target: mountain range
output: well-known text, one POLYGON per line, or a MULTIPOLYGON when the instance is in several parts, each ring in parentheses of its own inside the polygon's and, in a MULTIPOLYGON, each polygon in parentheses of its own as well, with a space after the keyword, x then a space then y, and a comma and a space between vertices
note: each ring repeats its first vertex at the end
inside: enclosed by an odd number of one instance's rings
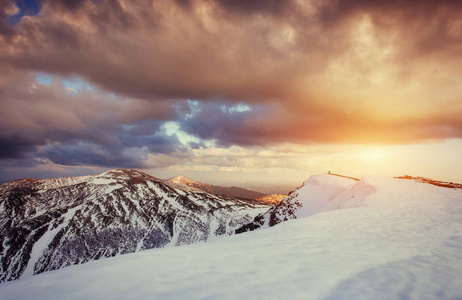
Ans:
POLYGON ((259 201, 209 193, 197 188, 189 187, 179 180, 165 181, 135 170, 112 170, 99 175, 56 179, 22 179, 0 185, 0 281, 12 280, 76 264, 81 264, 104 257, 109 257, 149 249, 183 245, 209 241, 218 236, 234 234, 236 229, 252 221, 255 215, 268 209, 272 205, 259 201))
POLYGON ((253 199, 262 198, 266 196, 266 194, 242 188, 233 186, 234 187, 225 187, 213 185, 202 183, 180 175, 172 178, 168 179, 169 182, 176 184, 181 187, 189 187, 197 191, 204 191, 213 194, 218 195, 222 195, 240 198, 245 199, 253 199))

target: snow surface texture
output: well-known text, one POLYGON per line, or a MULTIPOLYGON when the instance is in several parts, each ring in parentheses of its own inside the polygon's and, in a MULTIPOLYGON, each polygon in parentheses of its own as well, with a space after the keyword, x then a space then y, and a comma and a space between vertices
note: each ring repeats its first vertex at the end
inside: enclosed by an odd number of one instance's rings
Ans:
MULTIPOLYGON (((171 248, 157 249, 87 263, 0 284, 1 299, 230 299, 462 299, 462 191, 399 179, 376 177, 364 177, 353 185, 338 204, 340 208, 355 207, 348 209, 337 209, 282 223, 271 228, 220 238, 210 243, 171 248)), ((329 174, 314 177, 320 186, 329 186, 335 190, 344 189, 341 182, 336 188, 329 174)), ((326 203, 324 196, 330 197, 338 192, 327 191, 311 201, 326 203)))

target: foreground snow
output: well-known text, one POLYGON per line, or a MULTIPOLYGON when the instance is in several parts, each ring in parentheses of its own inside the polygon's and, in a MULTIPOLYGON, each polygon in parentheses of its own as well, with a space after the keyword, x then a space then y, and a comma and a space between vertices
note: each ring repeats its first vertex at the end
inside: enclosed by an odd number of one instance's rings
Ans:
MULTIPOLYGON (((349 209, 332 210, 300 219, 288 221, 267 229, 221 238, 213 242, 173 248, 156 249, 88 263, 0 284, 1 299, 449 299, 462 298, 462 191, 407 180, 373 177, 365 177, 355 184, 339 206, 349 209)), ((326 175, 316 177, 320 185, 331 179, 326 175)))

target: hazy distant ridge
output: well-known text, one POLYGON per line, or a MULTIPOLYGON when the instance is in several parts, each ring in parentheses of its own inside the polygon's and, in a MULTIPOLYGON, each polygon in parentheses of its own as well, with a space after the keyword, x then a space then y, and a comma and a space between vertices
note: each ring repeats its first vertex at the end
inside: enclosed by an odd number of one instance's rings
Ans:
POLYGON ((264 197, 266 194, 234 186, 232 187, 225 187, 212 185, 199 182, 193 180, 184 176, 178 176, 168 180, 168 181, 176 184, 190 187, 207 192, 212 194, 219 195, 224 195, 241 198, 248 199, 255 199, 264 197))

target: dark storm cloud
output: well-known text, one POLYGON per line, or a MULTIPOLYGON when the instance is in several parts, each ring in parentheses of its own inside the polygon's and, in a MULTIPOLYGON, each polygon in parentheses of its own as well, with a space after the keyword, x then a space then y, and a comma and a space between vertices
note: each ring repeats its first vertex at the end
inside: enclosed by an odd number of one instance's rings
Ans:
POLYGON ((34 76, 28 75, 3 84, 0 88, 0 96, 2 100, 2 109, 0 113, 0 160, 27 158, 30 162, 35 158, 45 158, 54 163, 65 165, 90 165, 110 167, 149 167, 143 157, 149 153, 173 153, 182 147, 177 137, 165 135, 161 130, 162 124, 174 116, 174 106, 177 102, 151 102, 147 105, 140 104, 144 100, 121 98, 95 89, 73 92, 61 85, 58 78, 54 78, 54 82, 48 85, 40 84, 35 80, 34 76))
POLYGON ((186 150, 186 148, 181 145, 181 143, 176 135, 169 136, 164 134, 160 133, 158 129, 154 130, 155 127, 148 123, 149 124, 138 124, 133 128, 128 130, 124 130, 117 134, 118 139, 120 142, 120 147, 127 148, 133 147, 138 148, 146 147, 148 151, 147 153, 157 153, 168 154, 176 152, 178 150, 186 150))
POLYGON ((77 10, 83 6, 84 6, 85 0, 53 0, 48 2, 50 3, 50 4, 59 9, 72 12, 77 10))
MULTIPOLYGON (((114 168, 143 168, 156 167, 147 161, 147 154, 171 154, 181 150, 184 148, 178 139, 175 135, 169 136, 159 132, 159 124, 144 124, 144 128, 151 127, 149 132, 140 132, 137 130, 131 130, 121 129, 114 133, 115 141, 109 144, 94 142, 84 139, 55 143, 44 147, 38 151, 38 156, 45 158, 56 164, 67 165, 87 165, 114 168)), ((134 128, 140 128, 135 123, 134 128)))
POLYGON ((250 1, 246 0, 218 0, 217 2, 224 7, 228 9, 236 11, 241 14, 264 13, 269 13, 275 15, 280 15, 287 10, 291 8, 290 5, 291 1, 283 0, 254 0, 250 1))
POLYGON ((231 112, 225 108, 229 108, 222 101, 217 103, 194 103, 194 108, 191 108, 190 112, 187 117, 180 115, 181 126, 184 131, 205 140, 216 140, 220 146, 230 146, 234 144, 243 145, 261 145, 268 144, 271 137, 267 135, 262 135, 265 125, 260 128, 251 128, 251 123, 257 120, 271 115, 271 111, 262 107, 254 107, 247 111, 239 112, 231 112))
POLYGON ((32 141, 15 136, 2 136, 0 139, 0 159, 10 158, 13 159, 23 158, 26 154, 31 152, 35 150, 35 145, 32 141))
POLYGON ((54 163, 64 165, 92 165, 110 167, 118 166, 122 168, 128 168, 132 167, 139 168, 144 167, 140 157, 127 157, 122 154, 119 149, 115 149, 112 147, 104 147, 92 145, 72 145, 55 146, 45 150, 41 155, 54 163))

